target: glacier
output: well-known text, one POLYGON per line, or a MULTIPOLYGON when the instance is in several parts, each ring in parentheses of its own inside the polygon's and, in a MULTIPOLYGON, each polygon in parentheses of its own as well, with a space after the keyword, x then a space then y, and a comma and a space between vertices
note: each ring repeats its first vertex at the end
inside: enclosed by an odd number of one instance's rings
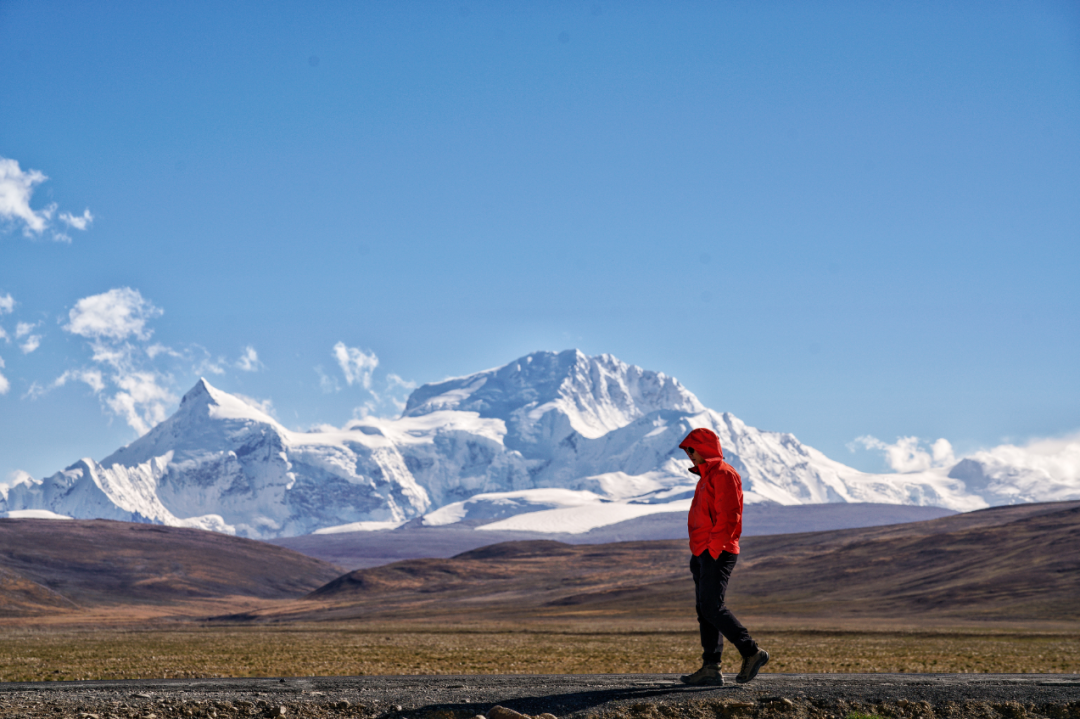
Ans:
MULTIPOLYGON (((868 474, 835 461, 790 434, 757 430, 730 414, 710 410, 674 378, 625 363, 610 355, 588 356, 577 350, 532 353, 499 368, 421 386, 413 392, 399 418, 358 418, 339 428, 321 427, 311 431, 290 430, 258 408, 201 380, 185 395, 175 413, 135 441, 97 463, 87 457, 43 480, 28 477, 0 490, 0 514, 112 519, 190 527, 263 539, 317 533, 394 527, 413 520, 432 527, 461 522, 485 529, 578 533, 653 513, 686 511, 695 480, 677 443, 693 428, 709 427, 719 434, 727 459, 743 475, 745 502, 789 505, 840 502, 866 502, 936 506, 962 511, 1015 501, 1037 501, 1041 465, 1010 473, 1007 456, 974 456, 953 466, 909 473, 868 474)), ((1076 481, 1053 483, 1054 498, 1080 497, 1076 481)))

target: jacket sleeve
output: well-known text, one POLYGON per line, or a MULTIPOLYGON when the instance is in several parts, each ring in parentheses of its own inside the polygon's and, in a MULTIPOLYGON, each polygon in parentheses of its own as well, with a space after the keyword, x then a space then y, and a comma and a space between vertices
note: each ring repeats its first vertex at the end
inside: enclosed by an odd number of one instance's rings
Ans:
POLYGON ((725 467, 721 471, 716 473, 713 490, 713 514, 715 520, 710 539, 710 546, 727 546, 733 541, 736 529, 741 523, 742 504, 738 495, 738 490, 732 470, 725 467))

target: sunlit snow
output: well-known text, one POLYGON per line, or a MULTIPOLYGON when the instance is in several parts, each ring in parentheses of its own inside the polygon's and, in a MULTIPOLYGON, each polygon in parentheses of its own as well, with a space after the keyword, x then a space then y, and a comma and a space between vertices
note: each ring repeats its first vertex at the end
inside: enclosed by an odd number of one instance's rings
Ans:
POLYGON ((658 512, 685 512, 696 482, 677 443, 693 428, 709 427, 719 434, 726 459, 741 473, 746 503, 771 502, 787 505, 838 502, 870 502, 939 506, 963 511, 1002 503, 1080 498, 1080 439, 1074 437, 1026 447, 1005 446, 972 455, 951 466, 894 474, 866 474, 829 458, 789 434, 757 430, 730 414, 709 410, 673 378, 623 363, 610 355, 590 357, 574 350, 559 353, 536 352, 499 368, 423 386, 412 392, 401 418, 360 418, 340 428, 322 426, 306 432, 287 428, 258 408, 201 380, 184 397, 176 413, 131 444, 99 462, 86 458, 41 481, 22 475, 0 492, 0 513, 37 512, 80 518, 94 517, 192 527, 259 538, 395 528, 418 517, 428 527, 468 521, 479 529, 577 533, 658 512))

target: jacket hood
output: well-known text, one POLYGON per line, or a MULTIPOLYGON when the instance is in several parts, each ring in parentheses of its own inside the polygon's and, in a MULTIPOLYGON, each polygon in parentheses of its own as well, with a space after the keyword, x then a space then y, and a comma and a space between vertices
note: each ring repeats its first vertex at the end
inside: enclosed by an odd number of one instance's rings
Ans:
POLYGON ((718 435, 710 429, 704 428, 699 428, 691 431, 684 440, 680 443, 679 448, 684 449, 689 448, 696 451, 707 459, 723 459, 723 453, 718 435))

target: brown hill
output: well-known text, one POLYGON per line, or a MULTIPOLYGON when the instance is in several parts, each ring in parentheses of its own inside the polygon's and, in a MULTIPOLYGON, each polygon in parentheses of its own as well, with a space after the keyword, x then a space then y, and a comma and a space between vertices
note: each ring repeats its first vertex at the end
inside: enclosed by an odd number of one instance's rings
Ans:
MULTIPOLYGON (((750 616, 852 620, 875 618, 1034 621, 1079 621, 1080 611, 1080 501, 996 508, 923 522, 874 528, 746 538, 729 594, 731 608, 750 616)), ((232 617, 251 620, 421 619, 443 621, 570 617, 685 618, 693 598, 687 563, 690 555, 684 541, 629 542, 603 545, 567 545, 555 541, 508 542, 467 552, 450 559, 420 559, 351 572, 316 590, 304 600, 232 617)))
POLYGON ((271 544, 199 530, 99 520, 0 519, 0 616, 14 617, 52 613, 58 610, 111 605, 165 605, 202 598, 240 597, 279 599, 299 597, 341 574, 338 567, 271 544))

